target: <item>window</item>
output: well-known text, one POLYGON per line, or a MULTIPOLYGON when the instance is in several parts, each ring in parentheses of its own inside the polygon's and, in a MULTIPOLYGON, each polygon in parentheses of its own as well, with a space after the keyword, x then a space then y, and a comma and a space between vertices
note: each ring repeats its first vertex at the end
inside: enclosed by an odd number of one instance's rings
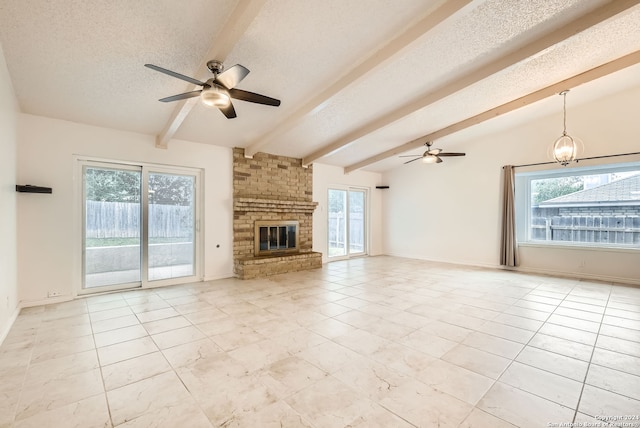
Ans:
POLYGON ((516 173, 516 223, 519 243, 560 244, 588 247, 611 247, 640 249, 640 162, 621 164, 572 168, 559 170, 516 173))

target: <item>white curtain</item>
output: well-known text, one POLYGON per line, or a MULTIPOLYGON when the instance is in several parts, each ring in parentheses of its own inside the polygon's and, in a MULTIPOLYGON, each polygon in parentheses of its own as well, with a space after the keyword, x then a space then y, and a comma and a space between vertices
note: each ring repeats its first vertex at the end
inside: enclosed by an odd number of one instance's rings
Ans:
POLYGON ((508 165, 503 167, 503 190, 502 225, 501 250, 500 260, 500 264, 504 266, 514 267, 519 265, 519 261, 518 256, 516 240, 515 217, 515 199, 514 166, 508 165))

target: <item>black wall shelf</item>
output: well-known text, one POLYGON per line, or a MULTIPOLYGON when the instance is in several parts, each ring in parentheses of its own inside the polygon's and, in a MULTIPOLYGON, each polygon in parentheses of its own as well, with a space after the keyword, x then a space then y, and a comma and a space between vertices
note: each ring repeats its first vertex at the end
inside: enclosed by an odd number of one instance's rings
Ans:
POLYGON ((48 187, 35 186, 31 185, 16 185, 16 191, 18 192, 29 193, 42 193, 51 194, 52 192, 52 188, 48 187))

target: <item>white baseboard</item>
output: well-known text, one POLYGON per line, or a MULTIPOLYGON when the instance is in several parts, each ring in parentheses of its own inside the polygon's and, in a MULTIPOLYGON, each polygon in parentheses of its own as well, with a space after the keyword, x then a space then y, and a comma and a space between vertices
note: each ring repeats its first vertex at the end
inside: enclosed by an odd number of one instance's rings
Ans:
POLYGON ((74 300, 76 296, 72 295, 63 295, 60 296, 49 298, 34 300, 21 300, 18 307, 23 308, 52 304, 65 302, 69 301, 74 300))
MULTIPOLYGON (((636 286, 640 286, 640 279, 609 276, 576 272, 566 272, 543 269, 523 267, 522 266, 514 268, 507 268, 510 270, 517 272, 543 275, 564 278, 593 281, 613 283, 636 286)), ((505 267, 501 267, 502 269, 506 269, 505 267)))
POLYGON ((235 274, 231 273, 227 273, 229 274, 226 274, 215 276, 206 277, 202 280, 205 281, 213 281, 223 279, 234 278, 235 276, 235 274))
POLYGON ((421 256, 411 255, 410 256, 402 254, 394 253, 388 253, 386 254, 379 254, 382 255, 411 259, 416 260, 420 260, 430 262, 443 263, 462 266, 482 268, 495 269, 499 269, 500 266, 493 264, 483 263, 468 261, 454 261, 442 259, 434 258, 429 258, 421 256))
POLYGON ((11 315, 7 321, 7 323, 4 327, 0 332, 0 345, 3 345, 2 344, 8 335, 19 314, 21 308, 19 306, 17 307, 16 307, 11 315))
POLYGON ((426 258, 418 256, 408 256, 400 254, 389 253, 389 256, 413 259, 464 266, 506 270, 522 273, 536 274, 562 278, 568 278, 580 280, 586 280, 615 283, 627 285, 640 286, 640 279, 591 274, 578 272, 566 272, 535 268, 530 268, 522 266, 513 268, 497 265, 463 261, 453 261, 447 260, 426 258))
MULTIPOLYGON (((23 300, 19 302, 18 309, 24 308, 65 302, 73 300, 80 297, 85 297, 124 291, 127 291, 123 289, 124 290, 114 290, 92 294, 72 295, 63 295, 52 298, 48 298, 33 300, 23 300)), ((195 282, 209 281, 232 278, 235 276, 231 273, 218 276, 208 277, 204 278, 200 281, 195 282)), ((145 288, 145 289, 158 288, 174 285, 180 285, 178 284, 159 284, 157 285, 145 288)))

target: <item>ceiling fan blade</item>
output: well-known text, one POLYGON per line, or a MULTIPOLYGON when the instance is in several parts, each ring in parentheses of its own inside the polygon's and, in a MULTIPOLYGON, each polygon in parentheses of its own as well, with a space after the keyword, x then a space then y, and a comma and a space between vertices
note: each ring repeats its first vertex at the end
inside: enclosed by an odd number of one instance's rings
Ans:
POLYGON ((160 72, 168 75, 188 82, 196 85, 203 86, 206 84, 195 79, 167 69, 151 64, 145 64, 145 67, 147 67, 160 72))
POLYGON ((238 89, 230 89, 229 94, 232 98, 244 101, 266 105, 273 106, 280 106, 280 100, 269 97, 259 94, 251 92, 238 89))
POLYGON ((245 67, 241 65, 237 64, 217 75, 216 80, 220 84, 228 89, 232 89, 248 75, 250 71, 245 67))
POLYGON ((159 101, 164 102, 169 102, 176 101, 184 99, 186 99, 198 96, 201 94, 202 90, 197 90, 195 91, 189 92, 176 95, 159 99, 159 101))
POLYGON ((438 156, 464 156, 467 154, 465 153, 447 152, 441 152, 443 153, 439 153, 438 156))
POLYGON ((419 156, 414 159, 404 162, 404 164, 407 164, 413 162, 417 160, 422 159, 422 156, 421 155, 419 156))
POLYGON ((234 107, 232 103, 228 103, 230 104, 226 107, 220 108, 218 109, 225 115, 227 119, 232 119, 237 117, 234 107))

